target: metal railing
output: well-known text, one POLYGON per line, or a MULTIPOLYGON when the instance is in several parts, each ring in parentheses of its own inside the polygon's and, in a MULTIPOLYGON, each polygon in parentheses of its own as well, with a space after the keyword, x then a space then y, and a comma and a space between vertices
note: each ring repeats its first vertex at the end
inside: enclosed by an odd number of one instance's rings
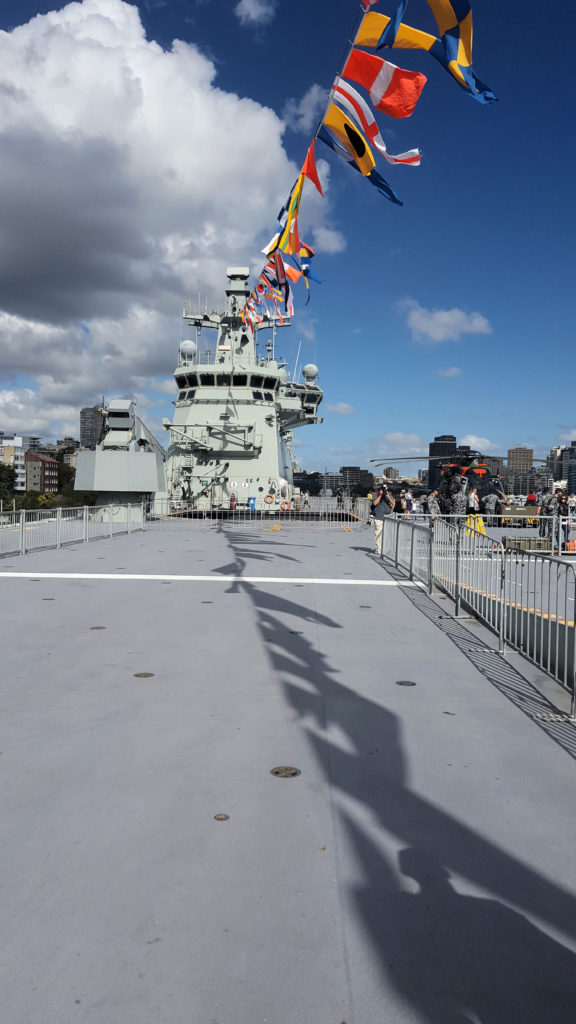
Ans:
POLYGON ((253 509, 243 505, 236 505, 233 509, 221 507, 188 508, 172 501, 151 502, 146 508, 146 525, 164 528, 181 528, 185 526, 206 529, 219 524, 234 527, 247 527, 258 530, 268 530, 280 527, 298 527, 304 529, 345 529, 354 530, 366 526, 370 513, 370 502, 365 497, 354 500, 344 498, 340 503, 334 498, 325 499, 311 496, 307 502, 301 498, 293 502, 279 500, 262 508, 253 509))
POLYGON ((554 678, 571 693, 571 717, 576 711, 576 631, 575 627, 576 575, 574 565, 566 560, 540 551, 530 551, 514 547, 476 529, 470 519, 457 523, 438 517, 428 526, 406 516, 389 516, 383 522, 381 556, 409 573, 411 579, 420 579, 431 591, 435 585, 454 599, 456 617, 464 609, 472 613, 498 635, 500 653, 505 654, 508 647, 517 650, 554 678))
POLYGON ((91 506, 45 510, 25 510, 0 514, 0 556, 24 554, 31 551, 61 547, 73 543, 81 543, 144 529, 145 515, 143 505, 115 505, 91 506))

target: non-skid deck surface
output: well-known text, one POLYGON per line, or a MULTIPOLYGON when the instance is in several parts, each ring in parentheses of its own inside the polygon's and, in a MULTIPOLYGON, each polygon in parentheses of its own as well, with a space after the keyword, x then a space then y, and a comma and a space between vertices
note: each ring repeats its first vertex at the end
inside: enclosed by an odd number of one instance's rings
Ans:
MULTIPOLYGON (((576 1001, 576 829, 574 822, 575 747, 557 742, 482 673, 420 608, 429 598, 394 581, 369 555, 370 533, 250 532, 217 526, 207 531, 186 525, 1 562, 3 725, 2 734, 3 1024, 470 1024, 573 1024, 576 1001), (297 767, 301 774, 284 778, 270 774, 275 766, 297 767)), ((509 667, 506 692, 514 694, 516 672, 509 667)), ((482 643, 470 626, 470 649, 482 643)))

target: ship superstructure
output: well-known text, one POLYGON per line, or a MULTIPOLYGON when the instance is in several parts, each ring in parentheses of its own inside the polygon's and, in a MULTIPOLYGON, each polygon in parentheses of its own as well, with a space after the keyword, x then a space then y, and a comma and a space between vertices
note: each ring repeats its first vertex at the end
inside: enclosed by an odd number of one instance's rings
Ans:
POLYGON ((323 395, 317 384, 318 369, 311 363, 303 368, 304 383, 291 382, 285 363, 276 360, 272 341, 268 340, 266 356, 257 354, 256 336, 263 328, 275 332, 279 326, 289 326, 290 319, 268 316, 254 326, 240 315, 248 294, 248 267, 227 269, 226 303, 222 311, 209 313, 184 309, 186 325, 196 328, 197 339, 205 328, 217 331, 215 349, 201 352, 199 340, 185 340, 180 344, 174 377, 178 392, 173 419, 164 423, 170 434, 166 465, 166 485, 171 501, 190 508, 246 506, 256 508, 292 502, 293 495, 292 472, 292 432, 295 427, 322 422, 316 414, 323 395))
POLYGON ((177 393, 172 421, 164 419, 164 426, 170 433, 167 453, 136 416, 132 401, 114 400, 101 410, 107 421, 104 439, 93 452, 79 452, 76 489, 97 490, 99 505, 121 500, 153 500, 159 508, 169 504, 173 509, 226 510, 242 506, 253 509, 287 510, 294 501, 292 431, 299 426, 323 422, 316 414, 323 395, 317 384, 318 370, 312 363, 302 367, 303 383, 290 379, 286 363, 276 360, 273 340, 268 339, 265 355, 258 355, 256 337, 265 328, 276 334, 277 328, 290 325, 290 318, 266 314, 254 325, 241 314, 249 292, 247 285, 249 268, 229 268, 226 299, 221 311, 183 310, 187 325, 196 329, 196 340, 181 341, 174 376, 177 393), (200 349, 204 329, 217 331, 215 348, 200 349))

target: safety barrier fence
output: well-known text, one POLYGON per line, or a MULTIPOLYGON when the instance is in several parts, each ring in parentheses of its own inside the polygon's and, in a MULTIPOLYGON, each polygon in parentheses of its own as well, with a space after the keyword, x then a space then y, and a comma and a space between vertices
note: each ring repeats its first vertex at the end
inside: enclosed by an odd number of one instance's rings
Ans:
POLYGON ((470 612, 498 635, 500 654, 506 654, 508 648, 516 649, 554 678, 571 693, 571 717, 576 711, 576 631, 575 627, 576 573, 572 563, 546 553, 513 547, 475 529, 470 520, 457 523, 441 517, 426 525, 410 517, 390 515, 383 522, 381 556, 409 573, 410 578, 422 581, 431 593, 435 585, 454 599, 456 618, 465 611, 470 612))
MULTIPOLYGON (((576 557, 576 520, 571 518, 562 518, 555 516, 522 515, 511 510, 497 515, 482 514, 478 519, 489 536, 504 543, 508 547, 518 547, 556 555, 576 557)), ((421 513, 402 515, 407 521, 430 525, 434 520, 459 525, 468 523, 472 525, 478 521, 467 515, 444 515, 435 517, 421 513)))
POLYGON ((280 502, 261 508, 251 509, 244 505, 233 508, 209 507, 186 508, 172 502, 153 502, 146 507, 146 525, 162 528, 191 528, 208 529, 215 526, 246 527, 258 530, 266 530, 295 526, 304 529, 319 530, 326 529, 343 529, 353 530, 366 525, 370 514, 370 502, 364 498, 354 500, 344 499, 340 504, 334 499, 324 499, 311 497, 307 503, 301 500, 297 503, 280 502), (282 509, 282 504, 290 506, 282 509))
POLYGON ((44 510, 25 510, 0 514, 0 556, 23 554, 30 551, 61 547, 69 544, 86 542, 143 529, 145 520, 144 505, 114 505, 94 507, 90 506, 44 510))

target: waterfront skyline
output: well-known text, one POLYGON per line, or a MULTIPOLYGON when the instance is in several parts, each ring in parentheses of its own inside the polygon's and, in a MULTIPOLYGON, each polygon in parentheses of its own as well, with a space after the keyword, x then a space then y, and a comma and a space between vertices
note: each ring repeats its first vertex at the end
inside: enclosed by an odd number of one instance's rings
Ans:
MULTIPOLYGON (((179 310, 190 294, 220 300, 227 264, 261 265, 260 248, 274 231, 276 214, 302 161, 318 109, 336 72, 358 7, 348 0, 317 0, 319 34, 308 18, 305 0, 290 5, 182 2, 126 4, 118 0, 86 0, 81 5, 9 0, 0 13, 3 88, 0 121, 4 158, 0 176, 0 241, 7 270, 0 293, 0 426, 7 431, 35 431, 48 439, 77 431, 79 408, 117 394, 137 396, 139 413, 164 443, 160 420, 171 413, 172 375, 181 329, 179 310)), ((574 88, 569 71, 568 31, 549 49, 541 43, 541 16, 560 17, 560 3, 529 0, 522 17, 491 0, 475 2, 475 70, 500 99, 488 108, 472 102, 427 55, 395 51, 393 62, 424 71, 429 80, 413 117, 399 122, 379 117, 382 134, 393 153, 418 144, 424 152, 421 168, 378 166, 406 203, 401 210, 381 199, 323 147, 316 148, 326 201, 305 195, 304 214, 317 250, 317 271, 326 279, 307 305, 296 290, 297 314, 287 340, 280 331, 277 348, 293 368, 301 340, 301 361, 319 364, 325 425, 297 434, 296 457, 303 466, 365 464, 372 458, 421 453, 424 464, 431 439, 447 431, 489 455, 523 443, 539 455, 576 437, 576 422, 567 403, 558 400, 558 386, 575 372, 570 288, 573 266, 572 138, 565 139, 574 88), (539 85, 528 92, 527 82, 537 74, 539 85)), ((412 0, 410 21, 429 28, 429 12, 423 0, 412 0)))

